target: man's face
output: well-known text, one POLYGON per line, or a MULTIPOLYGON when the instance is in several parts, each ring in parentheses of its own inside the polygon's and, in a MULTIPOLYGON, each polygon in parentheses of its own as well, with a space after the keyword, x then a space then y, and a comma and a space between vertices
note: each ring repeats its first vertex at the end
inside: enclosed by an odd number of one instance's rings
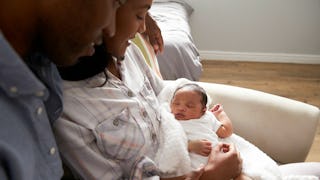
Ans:
POLYGON ((115 33, 115 13, 120 4, 115 0, 47 0, 42 3, 40 16, 39 17, 40 21, 39 28, 39 37, 40 51, 49 57, 52 62, 59 66, 66 66, 75 64, 80 56, 91 56, 94 52, 94 45, 102 42, 102 30, 104 29, 104 35, 111 36, 115 33))

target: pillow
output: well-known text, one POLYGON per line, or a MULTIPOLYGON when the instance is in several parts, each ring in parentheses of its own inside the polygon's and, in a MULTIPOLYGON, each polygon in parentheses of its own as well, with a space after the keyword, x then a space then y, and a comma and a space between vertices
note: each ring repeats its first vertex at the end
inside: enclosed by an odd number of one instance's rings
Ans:
POLYGON ((138 32, 133 40, 134 43, 138 46, 144 57, 146 62, 153 71, 162 79, 163 79, 161 74, 160 71, 158 61, 153 48, 149 42, 142 34, 139 33, 138 32))
POLYGON ((194 10, 192 6, 191 0, 154 0, 153 3, 159 3, 174 2, 179 3, 183 5, 186 9, 189 16, 191 15, 194 10))

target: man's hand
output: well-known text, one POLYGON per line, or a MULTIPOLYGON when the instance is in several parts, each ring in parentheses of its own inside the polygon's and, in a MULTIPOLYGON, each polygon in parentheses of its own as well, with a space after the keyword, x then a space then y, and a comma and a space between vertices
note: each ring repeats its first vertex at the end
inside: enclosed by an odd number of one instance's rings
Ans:
POLYGON ((146 24, 146 29, 145 33, 148 37, 149 41, 153 48, 156 54, 163 52, 164 45, 162 36, 161 31, 156 22, 150 15, 149 12, 146 16, 145 22, 146 24))

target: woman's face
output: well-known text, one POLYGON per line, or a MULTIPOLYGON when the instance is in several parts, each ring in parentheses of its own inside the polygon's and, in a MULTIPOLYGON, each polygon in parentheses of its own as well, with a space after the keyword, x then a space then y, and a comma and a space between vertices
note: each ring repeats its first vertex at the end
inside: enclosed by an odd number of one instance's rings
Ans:
POLYGON ((108 52, 110 52, 114 56, 118 58, 124 57, 126 49, 130 44, 129 40, 134 38, 137 32, 141 33, 145 31, 145 17, 152 4, 152 0, 128 0, 125 4, 118 8, 116 15, 116 32, 114 36, 110 38, 110 37, 105 36, 104 39, 106 43, 108 48, 108 52))

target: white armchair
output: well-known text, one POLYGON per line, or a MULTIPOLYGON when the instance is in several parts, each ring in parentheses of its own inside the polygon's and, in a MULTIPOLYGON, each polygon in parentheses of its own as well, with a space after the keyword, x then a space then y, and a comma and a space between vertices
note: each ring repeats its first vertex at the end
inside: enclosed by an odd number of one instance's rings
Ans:
MULTIPOLYGON (((315 175, 320 178, 320 162, 310 163, 298 163, 305 161, 314 139, 316 132, 318 122, 320 118, 320 112, 319 108, 311 105, 290 99, 255 90, 228 85, 201 82, 197 82, 205 89, 211 98, 213 104, 220 103, 224 106, 224 109, 232 121, 235 133, 243 137, 258 147, 277 162, 284 165, 280 166, 281 170, 284 175, 315 175)), ((142 36, 136 36, 136 43, 143 53, 146 60, 150 66, 156 73, 160 73, 157 59, 150 45, 142 36)), ((173 82, 168 80, 167 83, 173 82)))
POLYGON ((226 85, 210 83, 199 82, 200 85, 204 87, 211 98, 213 103, 223 103, 224 109, 230 118, 234 126, 235 133, 243 137, 257 146, 261 149, 276 161, 281 164, 297 162, 303 162, 307 156, 314 139, 318 122, 320 118, 320 111, 317 107, 297 101, 282 97, 250 89, 226 85))

